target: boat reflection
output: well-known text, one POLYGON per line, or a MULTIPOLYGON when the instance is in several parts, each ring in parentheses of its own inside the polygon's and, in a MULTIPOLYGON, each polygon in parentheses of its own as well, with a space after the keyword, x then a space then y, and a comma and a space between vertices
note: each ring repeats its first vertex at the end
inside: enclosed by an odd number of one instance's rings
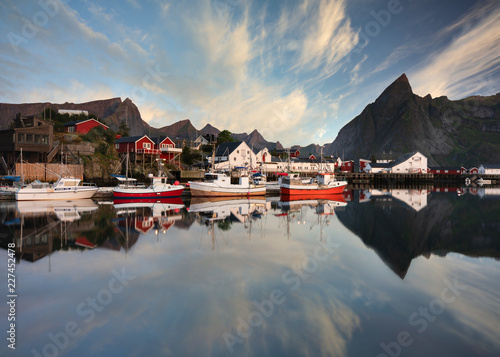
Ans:
POLYGON ((129 241, 130 230, 132 229, 139 233, 144 234, 154 231, 155 235, 159 238, 160 233, 165 234, 167 230, 171 228, 176 222, 182 220, 181 209, 185 207, 183 200, 177 197, 175 198, 130 200, 116 199, 113 202, 117 217, 113 221, 118 230, 124 234, 125 241, 129 241))
POLYGON ((99 207, 90 199, 77 199, 79 200, 57 201, 59 200, 39 201, 16 201, 16 208, 19 214, 24 217, 32 217, 49 215, 53 214, 61 221, 72 222, 81 218, 82 214, 89 213, 96 211, 99 207))
MULTIPOLYGON (((18 261, 22 260, 34 262, 50 255, 53 251, 77 246, 81 249, 93 247, 90 242, 86 242, 84 237, 79 233, 94 225, 90 219, 79 222, 84 217, 91 217, 91 214, 97 211, 98 207, 91 199, 78 199, 80 200, 59 201, 55 200, 45 201, 16 201, 14 217, 2 227, 3 233, 10 239, 16 243, 16 257, 18 261)), ((49 272, 50 270, 50 259, 49 261, 49 272)))
POLYGON ((426 190, 398 189, 396 190, 371 190, 359 191, 359 200, 354 199, 344 211, 337 213, 340 222, 359 237, 366 246, 373 248, 390 269, 401 278, 405 277, 413 259, 420 256, 428 257, 432 254, 444 256, 452 251, 473 257, 487 257, 500 258, 500 247, 497 239, 500 235, 500 225, 497 220, 500 213, 500 199, 483 199, 478 195, 459 195, 435 193, 431 194, 426 190))
POLYGON ((227 246, 229 240, 223 236, 223 232, 229 231, 233 223, 241 223, 249 234, 249 240, 252 236, 252 225, 258 222, 260 225, 261 235, 263 235, 263 226, 261 220, 267 213, 271 207, 271 203, 264 198, 251 198, 229 199, 226 197, 194 197, 189 208, 190 214, 196 214, 199 222, 208 228, 208 233, 211 239, 211 250, 215 249, 218 244, 217 235, 218 233, 227 246), (217 225, 218 232, 214 229, 217 225))
POLYGON ((323 241, 323 227, 330 225, 330 216, 334 216, 335 212, 343 209, 348 205, 343 194, 337 194, 333 195, 326 195, 327 199, 322 199, 303 197, 301 199, 297 199, 288 195, 280 197, 280 201, 276 202, 276 207, 282 211, 274 215, 280 218, 280 226, 285 226, 287 238, 290 239, 290 225, 293 223, 302 224, 306 224, 306 222, 303 218, 302 213, 302 209, 308 207, 313 210, 317 217, 310 227, 311 230, 317 224, 320 228, 320 241, 323 241))

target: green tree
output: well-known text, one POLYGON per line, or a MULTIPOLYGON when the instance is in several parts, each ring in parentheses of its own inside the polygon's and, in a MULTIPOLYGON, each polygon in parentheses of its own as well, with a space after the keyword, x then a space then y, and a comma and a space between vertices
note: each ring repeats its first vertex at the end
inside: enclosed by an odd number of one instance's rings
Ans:
POLYGON ((130 136, 129 133, 129 129, 125 121, 121 121, 119 125, 119 127, 118 134, 119 134, 124 137, 126 137, 130 136))
POLYGON ((220 132, 217 139, 218 144, 224 143, 227 142, 235 142, 236 140, 232 137, 232 133, 231 132, 227 130, 224 130, 220 132))
POLYGON ((188 165, 192 165, 193 163, 192 155, 191 154, 191 149, 187 146, 185 146, 182 148, 181 161, 184 163, 188 165))

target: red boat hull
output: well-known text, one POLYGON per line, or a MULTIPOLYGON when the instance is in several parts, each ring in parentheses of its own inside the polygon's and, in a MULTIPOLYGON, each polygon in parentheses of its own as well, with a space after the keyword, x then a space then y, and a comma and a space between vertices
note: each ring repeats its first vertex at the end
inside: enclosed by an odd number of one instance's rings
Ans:
POLYGON ((291 195, 281 194, 280 196, 280 200, 289 202, 290 201, 299 201, 316 200, 320 200, 335 201, 339 202, 346 203, 345 199, 342 194, 329 194, 321 195, 317 194, 309 196, 307 195, 291 195))
POLYGON ((183 191, 183 187, 182 189, 166 191, 162 192, 148 192, 144 193, 140 192, 128 192, 126 193, 113 191, 113 199, 154 199, 163 198, 176 197, 180 197, 183 191))
POLYGON ((305 196, 309 197, 320 198, 327 197, 331 195, 340 194, 345 190, 346 184, 341 186, 333 187, 322 189, 298 189, 283 187, 280 188, 280 195, 297 196, 305 196))

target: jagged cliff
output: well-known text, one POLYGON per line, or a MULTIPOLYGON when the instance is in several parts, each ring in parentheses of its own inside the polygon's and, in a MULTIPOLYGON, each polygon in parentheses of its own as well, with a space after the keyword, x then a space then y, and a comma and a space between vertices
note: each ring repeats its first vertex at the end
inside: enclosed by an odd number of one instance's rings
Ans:
POLYGON ((110 98, 112 99, 100 100, 77 104, 68 102, 61 104, 47 103, 32 103, 14 104, 0 103, 0 129, 7 129, 18 113, 24 116, 28 116, 32 115, 39 116, 43 112, 45 108, 51 108, 56 111, 60 109, 83 110, 95 115, 99 118, 104 120, 109 126, 115 130, 119 128, 120 122, 126 122, 130 130, 130 135, 141 135, 149 131, 149 125, 141 119, 141 115, 136 105, 128 98, 123 101, 119 98, 110 98))
POLYGON ((451 102, 447 97, 433 98, 429 95, 421 97, 413 93, 407 77, 403 74, 385 90, 374 102, 370 104, 355 118, 341 129, 335 141, 326 148, 327 153, 343 152, 347 159, 369 158, 383 152, 404 153, 419 151, 429 158, 429 165, 477 165, 481 163, 498 163, 500 155, 500 93, 494 96, 484 97, 475 96, 451 102))

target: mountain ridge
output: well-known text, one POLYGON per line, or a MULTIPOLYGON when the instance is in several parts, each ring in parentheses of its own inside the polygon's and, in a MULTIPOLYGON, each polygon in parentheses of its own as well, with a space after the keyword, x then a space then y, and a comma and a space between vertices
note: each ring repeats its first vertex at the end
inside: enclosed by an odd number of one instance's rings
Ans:
MULTIPOLYGON (((356 161, 360 158, 370 159, 384 152, 403 154, 414 151, 419 151, 427 157, 430 165, 462 165, 497 164, 500 160, 500 93, 490 96, 473 96, 453 101, 444 96, 432 98, 430 94, 423 97, 414 94, 407 76, 403 73, 380 94, 373 103, 368 104, 363 111, 342 128, 334 141, 323 145, 324 156, 339 155, 345 159, 351 159, 356 161)), ((130 135, 168 136, 175 140, 193 140, 200 135, 218 135, 220 130, 208 123, 200 130, 196 129, 188 118, 160 128, 154 128, 144 121, 136 105, 127 97, 123 102, 120 97, 81 103, 65 103, 61 104, 41 103, 26 103, 16 104, 0 103, 0 127, 6 129, 18 113, 25 115, 40 115, 44 108, 86 110, 104 120, 112 129, 117 130, 123 121, 128 124, 130 135)), ((250 133, 232 133, 233 138, 243 141, 256 150, 266 147, 270 150, 283 149, 281 142, 269 142, 255 129, 250 133)), ((310 144, 305 146, 297 145, 291 146, 300 149, 302 155, 312 154, 319 156, 322 146, 315 144, 310 144)))
POLYGON ((403 74, 384 90, 374 102, 367 105, 362 112, 343 127, 334 141, 327 146, 327 154, 342 150, 347 158, 357 160, 361 158, 369 159, 383 152, 392 152, 402 154, 418 150, 427 157, 430 165, 478 165, 482 163, 498 163, 500 155, 500 93, 488 97, 474 96, 454 101, 444 97, 433 98, 428 94, 423 98, 413 93, 407 77, 403 74))

